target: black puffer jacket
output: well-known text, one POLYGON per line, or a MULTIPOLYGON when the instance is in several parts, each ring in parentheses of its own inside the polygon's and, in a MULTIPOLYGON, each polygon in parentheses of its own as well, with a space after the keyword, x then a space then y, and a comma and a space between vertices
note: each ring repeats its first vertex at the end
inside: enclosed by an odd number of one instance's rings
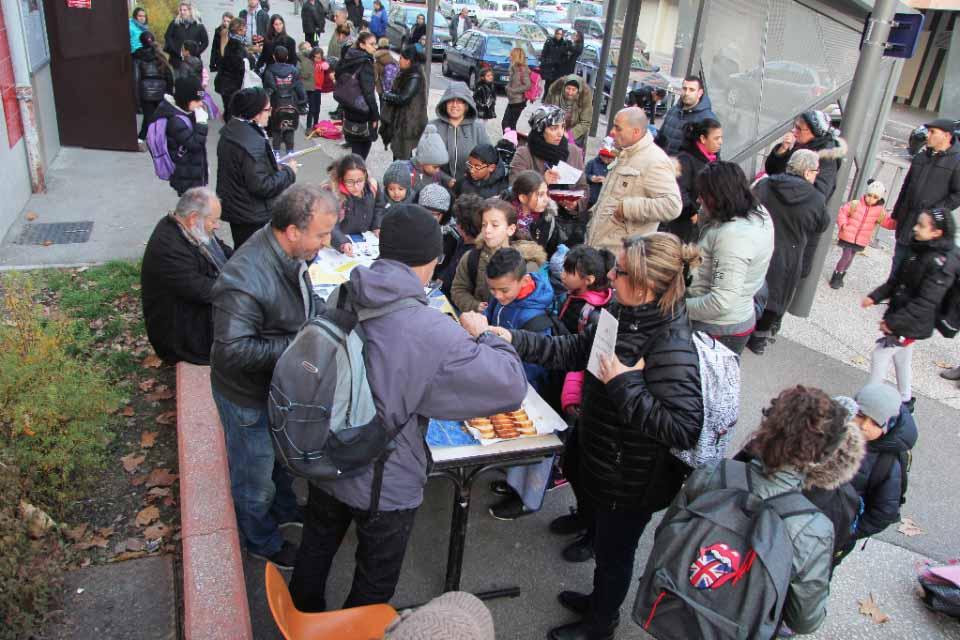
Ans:
POLYGON ((306 320, 313 317, 320 304, 312 293, 312 285, 304 261, 291 259, 278 244, 271 227, 264 227, 253 234, 228 261, 213 288, 214 339, 211 354, 211 382, 214 389, 238 405, 263 409, 266 404, 274 365, 306 320))
POLYGON ((906 338, 925 339, 932 335, 935 325, 937 311, 946 292, 953 283, 957 273, 956 260, 953 254, 956 250, 952 241, 941 239, 923 242, 914 240, 910 245, 910 253, 885 283, 868 295, 876 304, 889 299, 889 305, 883 319, 894 335, 906 338))
MULTIPOLYGON (((186 233, 171 214, 160 220, 150 237, 144 252, 141 275, 143 313, 148 337, 157 354, 167 362, 185 361, 203 365, 208 364, 213 337, 212 304, 212 289, 221 271, 207 249, 186 233)), ((227 258, 231 257, 232 249, 214 236, 227 258)))
POLYGON ((576 42, 571 41, 565 53, 565 58, 559 67, 560 71, 560 77, 574 74, 576 69, 576 64, 583 51, 584 43, 584 37, 582 32, 577 32, 579 36, 576 42))
MULTIPOLYGON (((540 66, 541 76, 546 80, 552 81, 560 77, 569 53, 573 46, 568 40, 564 39, 558 40, 554 37, 550 37, 545 42, 542 49, 540 60, 540 66)), ((549 91, 549 86, 545 86, 544 92, 549 91)))
POLYGON ((917 153, 912 159, 911 166, 892 212, 893 219, 897 221, 896 233, 897 243, 908 244, 912 241, 912 232, 920 212, 924 210, 940 208, 950 211, 960 206, 960 143, 955 143, 943 153, 936 153, 928 148, 917 153))
POLYGON ((134 62, 134 76, 138 103, 147 102, 158 102, 162 101, 166 93, 173 93, 174 79, 170 68, 159 60, 154 48, 142 47, 132 54, 134 62))
POLYGON ((180 53, 184 42, 189 41, 196 42, 199 48, 198 55, 202 54, 209 45, 209 39, 204 25, 196 21, 184 22, 175 17, 168 27, 165 35, 164 50, 168 54, 171 63, 176 69, 181 61, 180 53))
POLYGON ((281 46, 287 48, 288 56, 287 63, 296 66, 299 64, 299 57, 297 53, 296 44, 292 37, 284 33, 277 36, 271 40, 265 42, 257 63, 256 69, 258 73, 262 73, 267 66, 275 62, 274 53, 276 47, 281 46))
POLYGON ((248 61, 252 70, 256 61, 247 52, 246 48, 241 39, 230 37, 224 48, 223 56, 218 60, 219 68, 214 81, 214 87, 216 91, 224 95, 231 95, 242 88, 245 71, 244 59, 248 61))
POLYGON ((779 174, 762 179, 754 188, 755 195, 770 213, 774 226, 775 246, 766 277, 769 293, 766 310, 783 314, 790 304, 804 270, 808 268, 804 259, 808 243, 817 243, 817 237, 829 227, 830 221, 825 209, 824 196, 812 185, 802 178, 789 174, 779 174))
POLYGON ((765 170, 767 174, 772 175, 784 173, 790 158, 797 149, 808 149, 816 152, 820 160, 819 171, 814 186, 824 197, 827 202, 835 191, 838 172, 843 159, 847 153, 847 142, 842 138, 828 134, 813 139, 806 145, 796 145, 788 152, 783 155, 777 155, 778 144, 772 149, 765 162, 765 170))
POLYGON ((683 208, 679 217, 661 225, 661 230, 675 234, 687 243, 695 243, 698 239, 698 226, 690 220, 698 211, 697 199, 699 195, 696 185, 696 178, 699 172, 710 162, 696 144, 686 139, 677 156, 677 160, 680 165, 680 174, 677 179, 681 195, 683 208))
MULTIPOLYGON (((619 321, 616 355, 625 364, 632 367, 642 355, 646 363, 643 371, 625 373, 605 384, 586 371, 583 390, 582 417, 578 430, 581 453, 580 471, 584 497, 593 505, 608 509, 627 508, 654 511, 668 506, 681 486, 690 469, 670 453, 671 446, 686 449, 696 444, 703 422, 703 403, 697 350, 693 343, 689 320, 682 303, 671 318, 665 320, 655 303, 627 308, 613 302, 608 309, 619 321)), ((554 337, 522 331, 512 331, 512 342, 523 361, 565 371, 585 370, 596 328, 590 325, 583 334, 554 337)))
POLYGON ((218 160, 216 189, 222 205, 222 217, 224 221, 248 224, 265 224, 271 218, 271 202, 296 181, 296 175, 290 167, 278 165, 269 141, 264 131, 253 123, 234 118, 222 128, 217 150, 218 160))
MULTIPOLYGON (((351 46, 344 53, 336 68, 335 73, 338 84, 348 76, 356 76, 363 96, 369 110, 366 114, 343 105, 344 114, 346 118, 354 122, 372 122, 380 120, 375 85, 374 60, 370 54, 355 46, 351 46)), ((371 137, 362 139, 345 135, 345 139, 361 141, 375 140, 377 136, 377 131, 371 127, 371 137)))
POLYGON ((168 118, 166 128, 168 152, 174 164, 174 170, 169 183, 179 194, 190 188, 208 184, 208 163, 206 145, 209 126, 205 123, 197 123, 194 113, 187 113, 176 106, 169 96, 159 105, 155 113, 155 118, 168 118), (184 116, 189 120, 189 124, 179 117, 184 116))

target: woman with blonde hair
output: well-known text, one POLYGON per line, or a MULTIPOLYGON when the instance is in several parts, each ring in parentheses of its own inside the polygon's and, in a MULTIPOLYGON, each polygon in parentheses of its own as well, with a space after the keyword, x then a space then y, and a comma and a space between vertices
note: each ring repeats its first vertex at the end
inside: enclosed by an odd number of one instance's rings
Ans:
POLYGON ((515 130, 518 121, 526 105, 525 93, 531 88, 530 70, 527 63, 527 55, 521 47, 514 47, 510 53, 510 78, 506 88, 506 92, 508 99, 508 104, 502 120, 502 128, 505 132, 508 128, 515 130))
MULTIPOLYGON (((587 370, 584 381, 578 444, 580 451, 578 474, 582 488, 582 499, 594 514, 594 546, 596 561, 592 594, 564 591, 558 595, 561 604, 584 618, 550 631, 548 638, 612 638, 620 618, 620 607, 629 589, 638 540, 653 513, 671 504, 690 469, 670 452, 671 447, 687 450, 696 444, 703 424, 703 405, 698 357, 684 301, 686 276, 699 260, 699 249, 666 232, 625 238, 608 277, 616 291, 616 301, 607 308, 618 324, 615 352, 601 357, 598 377, 587 370)), ((524 362, 564 371, 586 370, 596 330, 593 325, 577 335, 552 336, 488 326, 480 314, 464 313, 461 322, 474 335, 490 330, 511 342, 524 362)))

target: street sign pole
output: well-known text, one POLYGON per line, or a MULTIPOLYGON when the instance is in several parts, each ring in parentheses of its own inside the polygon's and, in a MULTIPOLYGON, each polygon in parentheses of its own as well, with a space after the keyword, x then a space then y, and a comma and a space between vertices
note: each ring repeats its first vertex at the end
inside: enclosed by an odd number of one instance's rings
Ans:
MULTIPOLYGON (((641 5, 641 0, 627 0, 627 5, 622 38, 617 67, 608 108, 607 130, 612 129, 614 117, 619 110, 623 108, 630 75, 641 5)), ((613 29, 609 29, 605 36, 606 38, 613 29)))
MULTIPOLYGON (((596 136, 603 103, 606 80, 606 70, 608 66, 617 5, 617 0, 607 0, 606 7, 605 25, 598 67, 595 72, 594 83, 593 112, 590 132, 590 136, 596 136)), ((612 112, 608 112, 608 123, 612 118, 612 112)), ((608 105, 608 109, 612 109, 612 100, 608 105)))
POLYGON ((435 15, 437 4, 437 0, 427 0, 427 29, 426 34, 425 57, 424 69, 426 78, 426 88, 427 96, 429 96, 431 78, 432 72, 433 42, 433 38, 435 23, 435 15))

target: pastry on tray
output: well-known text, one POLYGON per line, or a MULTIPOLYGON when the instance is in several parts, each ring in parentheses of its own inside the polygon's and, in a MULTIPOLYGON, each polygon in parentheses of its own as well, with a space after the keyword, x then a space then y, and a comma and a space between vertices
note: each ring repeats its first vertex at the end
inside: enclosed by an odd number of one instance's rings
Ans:
POLYGON ((521 408, 515 411, 497 414, 489 417, 481 417, 467 420, 467 424, 478 432, 481 439, 511 439, 523 436, 537 436, 536 427, 525 410, 521 408))

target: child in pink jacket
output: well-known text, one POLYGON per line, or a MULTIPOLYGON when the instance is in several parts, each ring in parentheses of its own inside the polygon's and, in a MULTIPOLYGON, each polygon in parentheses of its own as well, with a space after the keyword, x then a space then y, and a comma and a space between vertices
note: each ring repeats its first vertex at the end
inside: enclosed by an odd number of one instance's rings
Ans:
POLYGON ((838 289, 843 287, 843 279, 856 254, 864 249, 869 244, 878 221, 883 228, 894 229, 896 223, 887 213, 884 208, 886 193, 885 187, 880 181, 872 180, 868 184, 865 194, 859 201, 853 200, 843 205, 839 211, 837 221, 839 232, 838 244, 843 250, 829 283, 831 288, 838 289))

